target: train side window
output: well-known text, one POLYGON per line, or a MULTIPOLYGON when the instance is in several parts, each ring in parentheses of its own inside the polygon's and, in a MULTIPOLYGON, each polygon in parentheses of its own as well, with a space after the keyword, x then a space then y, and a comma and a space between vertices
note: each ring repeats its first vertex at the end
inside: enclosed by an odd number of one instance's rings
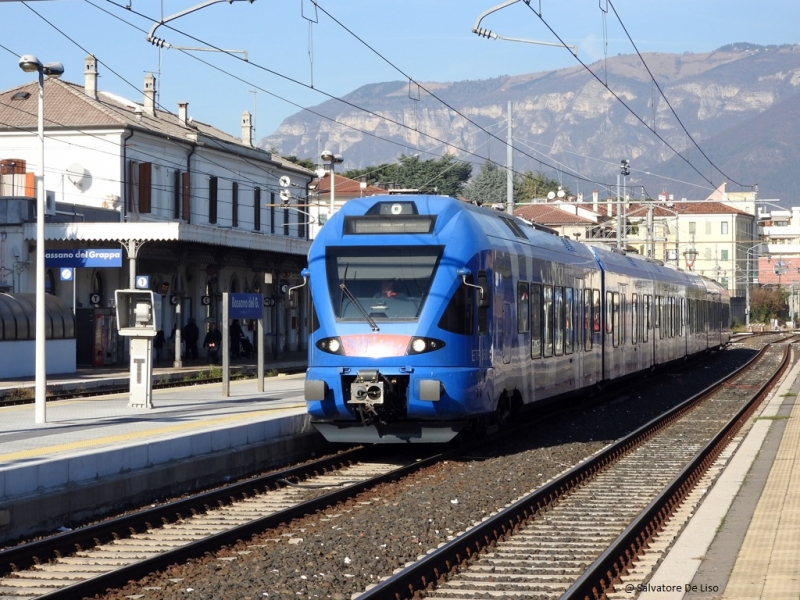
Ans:
POLYGON ((593 323, 593 332, 599 335, 601 332, 601 319, 602 315, 601 310, 601 294, 599 290, 595 289, 593 291, 592 311, 593 323))
POLYGON ((610 337, 613 332, 613 292, 607 292, 606 301, 606 334, 610 337))
POLYGON ((565 313, 564 288, 560 286, 554 288, 555 319, 554 328, 554 354, 559 355, 563 354, 564 348, 564 333, 565 313))
POLYGON ((529 286, 527 282, 518 282, 517 299, 517 306, 518 328, 518 333, 525 333, 529 331, 529 326, 530 322, 529 315, 530 306, 529 291, 529 286))
POLYGON ((564 332, 565 336, 564 341, 564 350, 566 354, 572 354, 574 346, 574 337, 575 329, 573 325, 574 323, 574 312, 575 308, 574 297, 574 289, 568 286, 565 290, 565 323, 564 332))
POLYGON ((633 292, 631 302, 632 317, 631 338, 631 343, 635 345, 638 341, 639 323, 639 310, 638 312, 639 295, 633 292))
POLYGON ((648 293, 643 297, 644 303, 643 326, 643 333, 642 340, 646 343, 649 339, 649 331, 651 328, 651 297, 648 293))
POLYGON ((548 357, 553 356, 553 338, 554 316, 553 293, 553 287, 546 284, 543 288, 543 356, 548 357))
POLYGON ((593 321, 592 308, 592 289, 585 289, 583 293, 584 329, 584 350, 589 352, 592 348, 592 325, 593 321))
MULTIPOLYGON (((478 334, 484 334, 488 332, 488 322, 489 310, 491 302, 482 302, 478 309, 478 334)), ((480 287, 488 292, 488 299, 491 300, 491 291, 488 285, 487 274, 485 271, 479 271, 478 274, 477 280, 480 287)))
MULTIPOLYGON (((466 285, 462 282, 459 287, 455 291, 439 321, 438 327, 446 331, 458 334, 467 335, 472 335, 473 331, 474 297, 476 293, 475 289, 466 285)), ((467 283, 472 284, 472 276, 467 276, 467 283)))
POLYGON ((531 324, 530 328, 531 332, 531 358, 538 358, 542 356, 542 312, 541 289, 541 285, 537 284, 531 284, 531 315, 531 324))
POLYGON ((614 291, 613 296, 613 336, 613 346, 617 348, 620 344, 620 334, 621 330, 620 321, 620 294, 614 291))

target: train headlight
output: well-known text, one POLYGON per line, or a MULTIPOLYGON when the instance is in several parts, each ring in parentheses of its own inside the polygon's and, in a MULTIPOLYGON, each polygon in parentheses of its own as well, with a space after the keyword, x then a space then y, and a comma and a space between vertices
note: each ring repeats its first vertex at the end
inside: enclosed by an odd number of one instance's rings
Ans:
POLYGON ((413 337, 408 348, 408 354, 411 355, 425 353, 441 349, 445 346, 444 342, 438 339, 422 337, 413 337))
POLYGON ((342 354, 342 347, 341 340, 337 337, 332 337, 319 340, 316 344, 317 348, 325 352, 333 354, 342 354))

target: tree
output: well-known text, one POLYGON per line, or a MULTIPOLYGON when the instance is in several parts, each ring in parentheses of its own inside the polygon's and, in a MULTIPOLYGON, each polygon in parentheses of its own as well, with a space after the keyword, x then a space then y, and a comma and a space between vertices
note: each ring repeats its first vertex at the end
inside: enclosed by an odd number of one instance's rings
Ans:
POLYGON ((768 323, 771 319, 776 318, 782 321, 788 320, 787 292, 779 288, 758 287, 751 290, 750 295, 750 318, 752 322, 768 323))
POLYGON ((353 179, 366 177, 368 183, 375 185, 392 185, 396 188, 411 189, 417 190, 421 193, 432 193, 456 197, 460 195, 465 184, 469 179, 472 168, 470 164, 459 161, 452 155, 447 154, 440 159, 420 160, 418 156, 411 156, 401 155, 397 163, 381 165, 346 171, 343 176, 353 179))
POLYGON ((301 159, 293 155, 291 156, 283 156, 282 158, 299 166, 311 170, 315 170, 316 165, 311 159, 305 158, 301 159))
MULTIPOLYGON (((515 179, 514 192, 515 201, 518 203, 527 203, 536 198, 541 198, 547 195, 548 192, 552 191, 556 192, 561 186, 559 182, 546 176, 541 172, 534 173, 529 170, 519 176, 515 179)), ((568 188, 562 188, 567 196, 571 194, 568 188)))
POLYGON ((464 189, 464 194, 469 201, 478 204, 485 204, 489 205, 494 204, 505 203, 507 196, 507 178, 506 169, 498 167, 495 163, 486 161, 481 167, 479 174, 468 183, 464 189))

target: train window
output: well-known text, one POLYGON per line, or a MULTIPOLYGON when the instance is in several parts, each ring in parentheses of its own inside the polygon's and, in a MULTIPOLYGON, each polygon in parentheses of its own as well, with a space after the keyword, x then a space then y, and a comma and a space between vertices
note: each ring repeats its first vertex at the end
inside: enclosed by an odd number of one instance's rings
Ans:
MULTIPOLYGON (((439 328, 448 331, 459 334, 468 335, 472 335, 473 331, 474 301, 476 290, 462 282, 459 287, 455 291, 438 323, 439 328)), ((471 275, 467 277, 467 284, 474 283, 471 275)))
POLYGON ((606 301, 606 333, 609 337, 613 332, 613 292, 607 292, 606 301))
POLYGON ((320 328, 320 324, 316 310, 312 294, 309 305, 311 328, 312 333, 316 331, 320 328))
POLYGON ((584 330, 583 334, 584 338, 584 350, 589 352, 592 348, 592 324, 593 320, 592 313, 592 289, 585 289, 583 293, 583 303, 584 319, 583 326, 584 330))
POLYGON ((553 356, 553 339, 554 317, 553 294, 553 287, 546 284, 543 288, 543 356, 548 357, 553 356))
POLYGON ((564 350, 567 355, 573 353, 574 335, 574 329, 573 325, 574 321, 574 311, 575 307, 574 300, 574 289, 568 286, 565 290, 565 305, 564 346, 564 350))
MULTIPOLYGON (((478 334, 484 334, 488 332, 488 319, 490 303, 484 302, 479 304, 478 313, 478 334)), ((477 279, 481 289, 490 290, 488 283, 487 274, 485 271, 479 271, 477 279)), ((489 299, 491 299, 491 291, 489 291, 489 299)))
POLYGON ((662 296, 654 296, 655 303, 653 307, 654 318, 653 319, 653 328, 659 330, 659 339, 663 339, 663 330, 661 327, 662 296))
POLYGON ((633 292, 631 303, 632 315, 631 340, 632 344, 636 344, 638 342, 639 322, 639 310, 638 312, 639 295, 633 292))
POLYGON ((538 358, 542 356, 542 315, 541 286, 538 284, 531 284, 530 296, 531 306, 530 314, 531 320, 531 358, 538 358))
POLYGON ((554 330, 554 354, 559 355, 563 354, 564 348, 564 335, 565 313, 564 288, 559 286, 554 288, 555 317, 554 330))
POLYGON ((617 348, 620 344, 620 333, 621 329, 620 324, 620 294, 617 292, 613 292, 613 327, 612 325, 613 332, 613 346, 617 348))
POLYGON ((680 328, 679 333, 682 338, 685 334, 685 326, 686 304, 686 299, 681 297, 680 302, 680 308, 679 306, 680 314, 680 319, 679 324, 680 328))
POLYGON ((597 334, 601 334, 601 294, 599 290, 595 289, 593 292, 592 311, 593 323, 593 332, 597 334))
POLYGON ((351 321, 364 321, 367 314, 372 320, 417 320, 425 303, 443 251, 443 246, 390 246, 348 247, 328 247, 326 254, 326 264, 330 298, 337 319, 351 321))
POLYGON ((649 331, 651 328, 651 295, 647 294, 643 297, 644 303, 643 326, 642 330, 643 332, 642 338, 643 342, 647 342, 649 339, 649 331))
POLYGON ((528 333, 530 320, 529 317, 529 308, 530 304, 528 283, 524 282, 518 283, 517 298, 517 306, 518 328, 518 333, 528 333))

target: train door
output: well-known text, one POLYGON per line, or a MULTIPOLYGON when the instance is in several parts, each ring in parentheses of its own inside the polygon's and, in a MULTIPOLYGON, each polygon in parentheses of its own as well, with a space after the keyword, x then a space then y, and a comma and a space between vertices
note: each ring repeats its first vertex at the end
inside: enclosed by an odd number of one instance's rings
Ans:
POLYGON ((511 305, 507 302, 503 302, 502 329, 502 338, 501 342, 502 350, 502 360, 504 364, 509 364, 511 359, 512 345, 512 330, 513 326, 511 305))
POLYGON ((584 377, 584 337, 587 333, 587 328, 585 325, 587 318, 585 314, 584 293, 585 283, 583 279, 575 279, 574 308, 574 313, 573 317, 575 341, 574 348, 575 374, 575 379, 579 388, 583 385, 584 377))

